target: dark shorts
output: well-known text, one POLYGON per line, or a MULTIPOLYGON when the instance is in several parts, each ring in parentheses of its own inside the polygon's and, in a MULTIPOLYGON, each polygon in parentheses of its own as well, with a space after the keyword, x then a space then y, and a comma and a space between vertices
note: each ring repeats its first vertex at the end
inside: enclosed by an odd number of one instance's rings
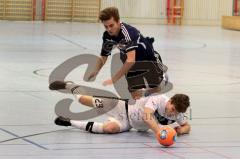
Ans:
POLYGON ((128 85, 129 92, 133 92, 140 89, 149 87, 152 88, 158 87, 163 79, 163 72, 161 67, 159 67, 158 63, 154 62, 147 61, 145 62, 136 62, 132 68, 129 71, 126 76, 126 78, 128 85))

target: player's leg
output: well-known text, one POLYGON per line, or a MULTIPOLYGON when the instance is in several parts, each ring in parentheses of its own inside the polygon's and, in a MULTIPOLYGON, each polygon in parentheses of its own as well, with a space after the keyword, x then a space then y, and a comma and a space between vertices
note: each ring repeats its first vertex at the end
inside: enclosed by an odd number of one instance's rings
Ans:
POLYGON ((151 95, 151 94, 155 93, 159 93, 162 91, 161 84, 162 80, 163 82, 163 70, 157 65, 159 64, 153 61, 151 62, 149 62, 145 64, 145 67, 152 71, 147 72, 149 73, 144 74, 142 78, 144 79, 144 82, 146 86, 145 92, 142 94, 145 96, 151 95))
POLYGON ((138 62, 140 63, 136 63, 134 67, 130 70, 126 77, 128 83, 128 87, 129 91, 131 94, 133 99, 138 99, 142 97, 153 93, 160 92, 160 86, 162 79, 162 75, 160 71, 160 74, 156 68, 155 69, 156 66, 152 63, 154 62, 138 62), (143 71, 138 71, 141 70, 143 71))
POLYGON ((102 100, 103 107, 102 107, 98 109, 104 110, 105 108, 105 112, 108 117, 107 121, 103 123, 95 122, 81 121, 66 119, 68 118, 58 117, 54 122, 58 125, 67 126, 71 126, 84 130, 95 133, 117 133, 127 131, 131 129, 130 123, 129 122, 127 110, 128 102, 126 101, 104 98, 96 98, 98 103, 100 101, 98 100, 102 100))
POLYGON ((124 119, 123 122, 123 126, 119 120, 118 119, 114 119, 113 117, 104 123, 94 122, 83 121, 71 120, 67 118, 61 117, 56 118, 55 123, 56 125, 67 126, 71 126, 84 130, 95 133, 118 133, 120 132, 129 130, 130 128, 128 121, 126 117, 122 118, 124 116, 126 116, 125 107, 124 108, 125 103, 124 101, 120 101, 116 99, 102 98, 100 98, 92 96, 88 96, 79 94, 79 86, 73 83, 69 83, 57 81, 50 84, 49 88, 52 90, 57 90, 58 88, 71 90, 71 91, 79 102, 84 105, 86 105, 92 107, 96 107, 100 109, 106 113, 110 116, 115 116, 120 117, 120 120, 124 119))
POLYGON ((109 120, 103 123, 90 121, 83 121, 75 120, 71 120, 67 118, 61 117, 57 117, 55 120, 55 124, 61 126, 70 126, 83 130, 93 133, 106 133, 110 134, 119 133, 121 132, 121 123, 112 117, 111 120, 109 120))
POLYGON ((99 108, 103 107, 103 100, 102 98, 98 98, 93 96, 84 95, 80 94, 82 92, 80 86, 72 82, 56 81, 49 85, 49 89, 51 90, 55 90, 64 89, 70 90, 79 103, 80 103, 87 106, 92 107, 99 107, 99 108))
POLYGON ((55 118, 55 124, 61 126, 70 126, 83 130, 96 133, 104 133, 103 130, 103 123, 102 123, 87 121, 70 120, 69 118, 61 117, 62 116, 55 118))
POLYGON ((143 77, 143 73, 144 75, 145 71, 138 71, 133 68, 131 68, 127 74, 126 77, 129 92, 130 92, 133 99, 138 99, 142 97, 143 93, 143 89, 146 88, 143 77))

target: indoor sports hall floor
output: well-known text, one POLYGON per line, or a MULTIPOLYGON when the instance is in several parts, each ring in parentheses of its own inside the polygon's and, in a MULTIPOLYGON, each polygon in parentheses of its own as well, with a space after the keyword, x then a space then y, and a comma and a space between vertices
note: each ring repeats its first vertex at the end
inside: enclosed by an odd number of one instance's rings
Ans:
MULTIPOLYGON (((186 93, 191 97, 192 115, 191 123, 192 127, 191 134, 179 137, 176 144, 170 148, 165 148, 159 145, 152 133, 139 133, 135 131, 113 135, 102 135, 90 134, 76 129, 54 126, 53 121, 56 116, 54 111, 56 103, 64 98, 74 98, 69 94, 48 91, 48 77, 55 68, 69 58, 81 54, 99 54, 103 29, 102 24, 74 23, 58 23, 50 22, 46 23, 18 22, 0 21, 0 28, 0 155, 0 159, 17 159, 21 158, 32 159, 95 158, 114 159, 112 158, 136 159, 146 158, 191 159, 239 159, 240 155, 240 38, 240 32, 220 29, 220 27, 179 26, 149 25, 135 25, 145 35, 154 36, 156 41, 154 47, 160 52, 165 63, 169 68, 168 72, 170 79, 174 86, 173 90, 166 94, 171 95, 178 93, 186 93)), ((102 81, 110 77, 111 58, 99 75, 95 82, 88 83, 83 81, 83 75, 85 71, 85 66, 73 70, 66 78, 82 84, 102 89, 114 91, 113 86, 105 87, 101 85, 102 81)), ((71 109, 76 112, 83 111, 88 109, 74 102, 71 109)), ((104 116, 98 119, 103 120, 104 116)))

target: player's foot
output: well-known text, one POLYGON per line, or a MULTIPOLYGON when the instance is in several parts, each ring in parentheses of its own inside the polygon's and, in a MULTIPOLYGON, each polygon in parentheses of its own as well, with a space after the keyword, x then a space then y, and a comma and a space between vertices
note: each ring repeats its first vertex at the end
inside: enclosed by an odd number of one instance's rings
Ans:
POLYGON ((69 118, 65 118, 65 117, 60 116, 55 119, 55 124, 61 126, 71 126, 70 119, 69 118))
POLYGON ((69 81, 68 82, 60 81, 55 81, 49 85, 49 89, 51 90, 55 90, 66 89, 66 85, 69 83, 74 83, 69 81))

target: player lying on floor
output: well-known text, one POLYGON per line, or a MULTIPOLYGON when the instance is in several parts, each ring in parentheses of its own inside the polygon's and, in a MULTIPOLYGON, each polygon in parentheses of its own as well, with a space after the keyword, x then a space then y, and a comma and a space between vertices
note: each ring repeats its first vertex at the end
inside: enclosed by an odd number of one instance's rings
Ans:
POLYGON ((91 107, 95 107, 98 109, 104 109, 115 106, 115 107, 106 113, 108 120, 102 123, 98 122, 73 120, 60 116, 55 119, 55 124, 62 126, 72 126, 93 133, 110 133, 110 134, 123 132, 128 131, 133 128, 139 131, 146 131, 150 128, 156 135, 161 129, 161 125, 167 125, 176 122, 180 126, 174 127, 178 135, 186 134, 190 132, 190 126, 184 114, 189 106, 190 104, 189 97, 184 94, 176 94, 170 98, 165 95, 160 95, 158 94, 140 98, 135 101, 134 104, 128 103, 128 101, 107 98, 100 98, 92 96, 82 95, 77 92, 81 87, 71 82, 66 82, 56 81, 49 85, 50 90, 68 89, 72 91, 77 100, 82 104, 91 107))

